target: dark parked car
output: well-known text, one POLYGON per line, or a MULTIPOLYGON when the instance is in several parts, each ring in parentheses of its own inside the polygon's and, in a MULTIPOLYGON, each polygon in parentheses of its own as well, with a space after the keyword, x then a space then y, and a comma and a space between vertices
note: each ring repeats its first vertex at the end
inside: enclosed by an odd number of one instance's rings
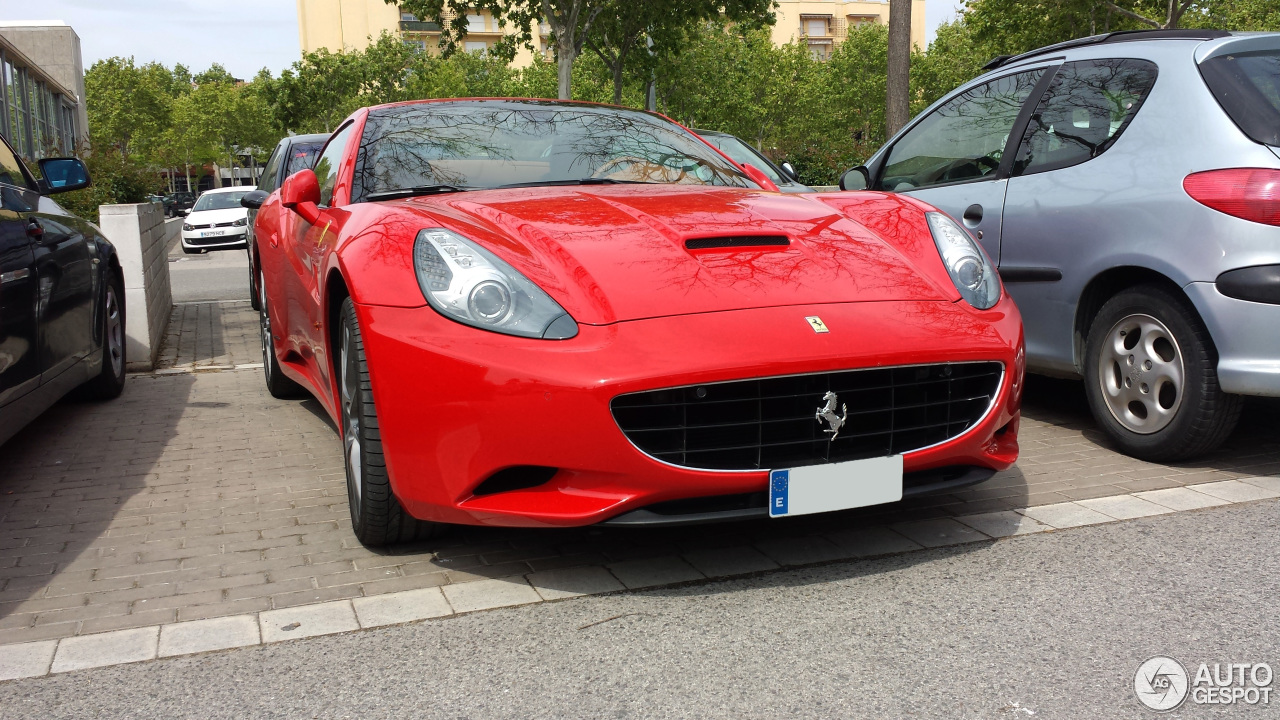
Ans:
POLYGON ((750 164, 760 170, 773 181, 780 191, 788 193, 813 192, 811 188, 799 182, 797 174, 790 164, 784 161, 779 167, 748 143, 733 135, 714 131, 694 130, 704 140, 718 149, 739 165, 750 164))
POLYGON ((249 257, 249 284, 251 304, 254 310, 260 309, 260 289, 257 282, 259 262, 256 253, 253 232, 257 211, 263 202, 274 190, 278 189, 286 178, 299 170, 313 167, 316 157, 330 136, 326 134, 311 134, 286 137, 280 141, 264 167, 257 190, 251 191, 240 201, 248 211, 246 240, 249 257))
POLYGON ((40 180, 31 174, 7 143, 0 139, 0 444, 7 440, 68 392, 78 388, 88 397, 106 399, 120 395, 125 382, 125 317, 123 280, 115 249, 94 225, 65 211, 48 196, 90 186, 88 174, 82 162, 73 158, 49 158, 39 161, 40 180))
POLYGON ((187 214, 195 203, 196 197, 194 193, 186 192, 177 192, 164 197, 164 201, 166 217, 178 217, 187 214))

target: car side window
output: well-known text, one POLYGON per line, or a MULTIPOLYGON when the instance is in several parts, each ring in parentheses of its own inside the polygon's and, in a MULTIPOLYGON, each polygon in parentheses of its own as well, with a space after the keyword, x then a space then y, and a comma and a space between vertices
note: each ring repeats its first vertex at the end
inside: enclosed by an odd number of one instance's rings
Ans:
POLYGON ((264 167, 261 174, 258 189, 268 193, 272 192, 277 186, 277 178, 282 156, 286 153, 284 145, 279 145, 275 150, 264 167))
POLYGON ((320 205, 329 206, 336 183, 342 157, 344 156, 354 123, 351 123, 336 133, 328 143, 316 162, 314 170, 319 182, 321 199, 320 205))
POLYGON ((1000 164, 1006 144, 1022 106, 1036 86, 1044 71, 1040 69, 1005 76, 976 87, 954 98, 934 111, 898 140, 890 150, 878 187, 885 190, 902 191, 947 183, 975 180, 994 175, 1000 164))
POLYGON ((1018 149, 1013 168, 1013 175, 1023 175, 1060 169, 1085 162, 1101 154, 1115 142, 1136 114, 1154 84, 1157 74, 1157 66, 1149 61, 1130 59, 1105 59, 1065 63, 1052 80, 1033 114, 1018 149))
POLYGON ((0 142, 0 183, 26 189, 29 187, 20 162, 16 155, 4 144, 0 142))

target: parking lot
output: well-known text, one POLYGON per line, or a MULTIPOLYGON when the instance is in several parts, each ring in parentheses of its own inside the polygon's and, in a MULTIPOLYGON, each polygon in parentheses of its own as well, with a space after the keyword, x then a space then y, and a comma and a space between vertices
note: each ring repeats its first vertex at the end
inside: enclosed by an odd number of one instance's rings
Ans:
POLYGON ((432 587, 452 587, 487 579, 527 577, 535 588, 575 567, 597 574, 604 590, 642 587, 858 557, 998 535, 1011 510, 1071 503, 1106 520, 1122 516, 1104 498, 1280 473, 1280 402, 1252 400, 1233 439, 1219 451, 1194 463, 1168 466, 1142 462, 1114 453, 1091 423, 1078 383, 1034 378, 1028 385, 1021 436, 1022 458, 1014 468, 970 489, 869 510, 791 519, 654 530, 601 529, 541 530, 458 528, 443 538, 382 553, 360 547, 350 529, 337 431, 314 400, 280 401, 268 397, 262 382, 255 313, 242 301, 176 305, 158 371, 131 376, 123 398, 99 405, 63 401, 5 445, 0 490, 0 645, 262 611, 432 587))

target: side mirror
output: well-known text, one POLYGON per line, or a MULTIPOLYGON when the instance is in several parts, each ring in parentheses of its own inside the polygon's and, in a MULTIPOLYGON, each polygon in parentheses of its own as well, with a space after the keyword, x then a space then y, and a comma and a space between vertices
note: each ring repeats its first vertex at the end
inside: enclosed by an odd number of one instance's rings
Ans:
POLYGON ((38 166, 42 177, 39 184, 41 193, 47 195, 72 191, 89 187, 91 183, 87 169, 82 161, 76 158, 66 157, 62 158, 46 158, 38 161, 38 166))
POLYGON ((268 197, 268 193, 259 189, 254 189, 241 198, 241 205, 248 209, 259 209, 268 197))
POLYGON ((743 163, 742 167, 747 176, 764 190, 775 192, 779 192, 777 185, 766 175, 762 171, 750 164, 743 163))
POLYGON ((799 182, 798 174, 790 162, 783 162, 780 167, 788 178, 795 182, 799 182))
POLYGON ((870 185, 870 181, 869 172, 866 166, 858 166, 845 172, 841 177, 839 181, 839 186, 841 190, 849 191, 864 190, 868 189, 870 185))
POLYGON ((318 221, 320 214, 318 206, 320 199, 320 190, 317 178, 313 170, 309 169, 302 169, 287 178, 281 186, 281 204, 286 208, 295 212, 310 224, 314 224, 318 221))

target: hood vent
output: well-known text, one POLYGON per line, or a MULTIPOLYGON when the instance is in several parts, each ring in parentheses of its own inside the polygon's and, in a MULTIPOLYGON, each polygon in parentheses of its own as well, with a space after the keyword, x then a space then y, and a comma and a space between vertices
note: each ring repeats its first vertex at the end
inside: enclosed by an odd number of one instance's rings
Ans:
POLYGON ((736 236, 730 236, 699 238, 693 238, 685 241, 685 247, 689 250, 696 250, 726 248, 742 248, 768 246, 789 246, 789 239, 782 235, 740 235, 736 236))

